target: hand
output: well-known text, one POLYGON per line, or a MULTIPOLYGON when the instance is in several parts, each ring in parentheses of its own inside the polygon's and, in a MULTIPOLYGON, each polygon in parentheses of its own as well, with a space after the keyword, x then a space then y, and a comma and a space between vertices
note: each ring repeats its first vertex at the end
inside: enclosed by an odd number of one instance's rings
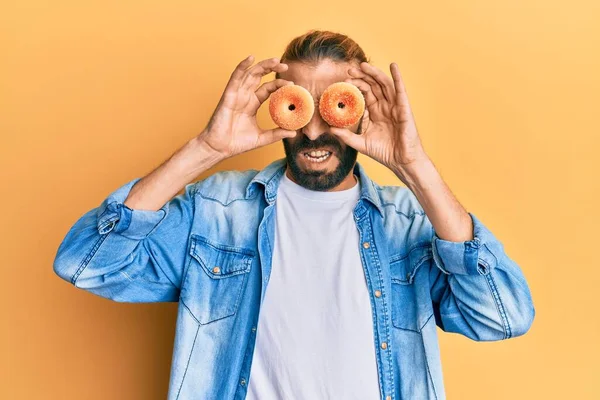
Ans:
POLYGON ((332 127, 331 131, 348 145, 381 163, 396 172, 401 172, 412 165, 427 158, 419 137, 406 92, 397 64, 393 63, 389 66, 393 78, 389 78, 384 72, 363 61, 360 65, 360 69, 353 67, 348 70, 349 75, 353 78, 345 79, 359 88, 365 97, 366 111, 363 120, 363 132, 359 135, 346 129, 332 127))
POLYGON ((297 132, 280 129, 262 130, 258 125, 256 118, 257 109, 276 89, 294 82, 278 79, 267 82, 258 87, 262 76, 272 72, 282 72, 287 70, 287 64, 280 63, 278 58, 266 59, 249 68, 253 61, 253 56, 251 55, 238 64, 233 72, 221 98, 207 126, 198 137, 225 159, 226 158, 260 147, 273 143, 286 137, 294 137, 297 132))

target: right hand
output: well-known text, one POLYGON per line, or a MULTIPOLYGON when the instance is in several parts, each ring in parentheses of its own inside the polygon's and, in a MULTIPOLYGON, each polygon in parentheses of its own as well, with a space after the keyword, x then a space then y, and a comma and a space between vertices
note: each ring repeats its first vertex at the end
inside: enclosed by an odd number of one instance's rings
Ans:
POLYGON ((289 67, 277 58, 266 59, 249 68, 253 61, 253 56, 251 55, 238 64, 233 72, 221 98, 206 128, 198 137, 224 158, 227 158, 260 147, 270 144, 287 137, 294 137, 297 132, 277 128, 263 131, 258 125, 256 118, 256 114, 261 104, 265 102, 270 95, 279 88, 294 82, 281 79, 273 80, 265 83, 258 87, 262 76, 272 72, 284 72, 289 67))

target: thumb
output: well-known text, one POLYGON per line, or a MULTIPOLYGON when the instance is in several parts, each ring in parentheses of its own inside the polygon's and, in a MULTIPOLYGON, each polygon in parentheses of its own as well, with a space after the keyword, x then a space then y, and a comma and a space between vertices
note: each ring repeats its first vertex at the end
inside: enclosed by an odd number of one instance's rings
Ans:
POLYGON ((296 136, 297 132, 278 128, 272 129, 263 131, 259 136, 258 143, 258 147, 260 147, 276 142, 285 138, 292 138, 296 136))
POLYGON ((364 153, 364 137, 349 130, 344 128, 331 127, 330 132, 343 141, 347 145, 353 148, 362 153, 364 153))

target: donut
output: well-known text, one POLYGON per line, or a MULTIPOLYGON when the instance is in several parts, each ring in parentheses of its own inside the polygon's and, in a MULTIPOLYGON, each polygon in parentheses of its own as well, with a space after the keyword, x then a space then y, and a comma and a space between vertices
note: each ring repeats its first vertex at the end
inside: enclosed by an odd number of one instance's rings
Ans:
POLYGON ((293 84, 284 86, 276 90, 270 97, 269 110, 272 120, 280 127, 287 130, 297 130, 308 124, 312 117, 314 112, 314 102, 312 96, 308 90, 301 86, 293 84))
POLYGON ((359 121, 363 114, 365 109, 365 100, 360 90, 353 84, 346 82, 338 82, 330 85, 323 93, 320 99, 319 106, 319 111, 322 117, 330 126, 342 128, 350 127, 359 121))

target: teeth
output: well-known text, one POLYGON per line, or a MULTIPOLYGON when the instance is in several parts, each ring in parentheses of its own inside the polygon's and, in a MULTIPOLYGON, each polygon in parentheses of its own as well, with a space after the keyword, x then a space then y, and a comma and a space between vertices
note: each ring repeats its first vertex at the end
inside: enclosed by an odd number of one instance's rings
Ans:
POLYGON ((305 152, 304 156, 311 161, 316 162, 322 162, 330 157, 331 153, 327 152, 325 152, 325 155, 321 157, 316 157, 310 156, 306 153, 305 152))
POLYGON ((321 157, 330 154, 330 152, 326 151, 313 151, 304 154, 308 154, 313 157, 321 157))

